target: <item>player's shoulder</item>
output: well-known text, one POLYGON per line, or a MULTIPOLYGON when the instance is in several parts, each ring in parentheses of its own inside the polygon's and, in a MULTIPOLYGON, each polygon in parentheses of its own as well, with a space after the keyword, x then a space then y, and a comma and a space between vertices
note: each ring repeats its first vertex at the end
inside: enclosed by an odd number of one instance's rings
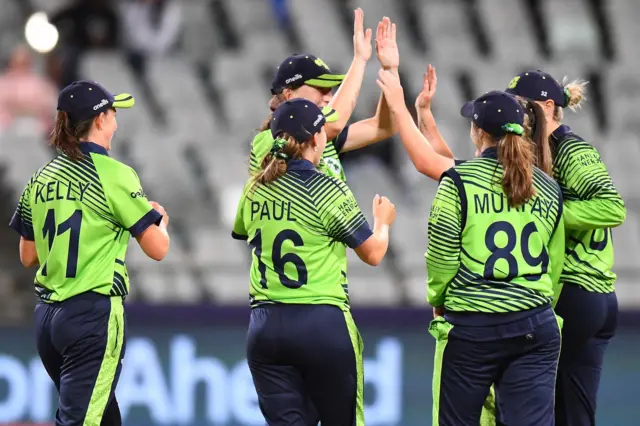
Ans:
POLYGON ((101 179, 105 179, 114 180, 133 177, 137 178, 137 174, 134 169, 130 166, 112 157, 98 154, 92 155, 92 160, 101 179))
POLYGON ((537 167, 534 167, 534 172, 533 176, 534 180, 534 185, 542 188, 546 190, 546 192, 551 191, 554 197, 560 196, 562 192, 560 186, 557 181, 548 175, 543 171, 537 167))
POLYGON ((257 133, 252 141, 251 145, 251 149, 261 151, 271 147, 273 143, 273 138, 270 130, 268 129, 257 133))
POLYGON ((345 182, 338 178, 321 172, 317 170, 310 171, 306 180, 306 185, 309 190, 310 195, 315 199, 320 198, 325 198, 329 195, 335 197, 342 195, 348 195, 351 191, 345 182))
POLYGON ((564 135, 564 137, 556 143, 555 152, 556 159, 561 158, 574 158, 581 155, 599 155, 599 154, 596 148, 593 144, 582 137, 572 132, 571 132, 564 135))

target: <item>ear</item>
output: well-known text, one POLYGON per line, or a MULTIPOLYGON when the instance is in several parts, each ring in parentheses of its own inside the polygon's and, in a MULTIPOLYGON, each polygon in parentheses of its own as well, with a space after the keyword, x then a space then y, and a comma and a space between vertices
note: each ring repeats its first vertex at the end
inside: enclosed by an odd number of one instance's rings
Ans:
POLYGON ((293 98, 294 97, 294 93, 292 89, 288 88, 284 88, 286 89, 283 89, 282 94, 285 100, 287 100, 287 101, 293 98))

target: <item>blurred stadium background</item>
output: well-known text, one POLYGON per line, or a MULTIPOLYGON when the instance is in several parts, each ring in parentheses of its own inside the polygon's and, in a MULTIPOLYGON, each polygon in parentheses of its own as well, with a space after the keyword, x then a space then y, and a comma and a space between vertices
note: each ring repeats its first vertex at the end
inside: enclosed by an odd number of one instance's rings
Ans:
MULTIPOLYGON (((292 52, 309 52, 321 57, 335 70, 346 71, 352 58, 352 9, 362 6, 369 29, 385 15, 398 24, 402 78, 409 106, 413 104, 428 62, 437 66, 439 79, 434 111, 443 134, 459 158, 473 156, 467 125, 458 112, 462 102, 490 89, 501 89, 521 70, 540 67, 555 76, 589 79, 589 103, 580 113, 566 113, 566 122, 598 148, 629 208, 626 223, 614 232, 618 297, 622 308, 620 331, 609 349, 600 392, 598 424, 606 426, 640 425, 640 353, 640 151, 639 0, 0 0, 0 222, 7 224, 21 191, 31 174, 54 155, 46 140, 54 114, 57 89, 78 78, 95 79, 114 91, 128 91, 137 97, 137 108, 118 115, 119 129, 114 139, 112 155, 136 168, 148 196, 164 205, 171 217, 172 249, 161 264, 147 259, 133 243, 127 261, 132 283, 129 305, 130 338, 118 393, 126 425, 263 425, 243 352, 247 317, 249 249, 229 237, 237 201, 247 174, 248 145, 268 112, 269 82, 278 63, 292 52)), ((425 301, 426 222, 436 184, 415 172, 399 141, 389 140, 343 158, 349 182, 366 214, 374 193, 387 194, 397 205, 398 217, 392 233, 392 249, 381 268, 371 268, 352 258, 349 272, 354 313, 366 343, 367 421, 368 425, 429 425, 433 342, 426 329, 431 313, 425 301)), ((55 410, 56 394, 37 358, 31 326, 33 271, 20 268, 16 235, 6 226, 0 226, 0 424, 48 424, 55 410)), ((379 67, 373 54, 353 120, 373 114, 379 94, 374 77, 379 67)))

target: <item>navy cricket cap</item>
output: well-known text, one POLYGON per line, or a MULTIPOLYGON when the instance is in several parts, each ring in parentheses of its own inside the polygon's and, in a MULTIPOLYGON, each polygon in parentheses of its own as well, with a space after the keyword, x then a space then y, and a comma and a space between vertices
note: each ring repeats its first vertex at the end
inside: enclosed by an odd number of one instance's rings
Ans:
POLYGON ((506 92, 515 95, 532 100, 545 101, 549 99, 553 100, 557 106, 564 107, 568 105, 569 97, 562 85, 549 74, 539 70, 530 70, 522 73, 512 79, 508 86, 506 92))
POLYGON ((523 122, 524 124, 524 109, 514 96, 500 91, 492 91, 487 93, 475 100, 465 103, 461 110, 461 115, 472 120, 476 125, 494 137, 502 137, 507 133, 513 133, 521 135, 524 133, 523 122))
POLYGON ((78 122, 92 118, 112 108, 130 108, 134 106, 135 101, 132 95, 124 93, 117 95, 112 94, 102 86, 96 82, 83 80, 84 81, 76 81, 65 87, 60 93, 58 99, 57 110, 62 111, 67 113, 72 122, 78 122))
POLYGON ((305 99, 300 98, 287 101, 280 105, 273 114, 272 121, 270 127, 273 138, 275 139, 283 133, 286 133, 300 142, 308 141, 312 136, 320 131, 326 122, 333 122, 338 119, 338 115, 336 111, 328 107, 321 109, 314 103, 305 99))
POLYGON ((315 56, 308 54, 297 54, 287 58, 281 63, 276 72, 272 83, 271 92, 274 96, 286 88, 296 88, 306 84, 315 87, 330 88, 341 84, 345 77, 343 74, 334 74, 325 62, 315 56))

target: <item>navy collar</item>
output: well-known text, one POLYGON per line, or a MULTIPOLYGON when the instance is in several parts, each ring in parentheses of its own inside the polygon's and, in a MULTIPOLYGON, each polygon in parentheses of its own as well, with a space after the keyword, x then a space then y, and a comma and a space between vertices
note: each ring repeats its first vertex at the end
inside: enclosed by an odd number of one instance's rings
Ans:
POLYGON ((496 159, 498 158, 497 149, 496 147, 489 147, 482 151, 482 152, 480 156, 482 158, 489 158, 496 159))
POLYGON ((313 164, 313 163, 305 159, 295 159, 293 160, 289 160, 287 163, 287 171, 293 171, 312 170, 316 170, 316 168, 313 164))
POLYGON ((79 143, 79 147, 81 151, 85 154, 89 155, 91 153, 95 153, 107 156, 109 156, 107 150, 103 147, 95 143, 87 141, 84 141, 79 143))
POLYGON ((558 142, 563 140, 567 135, 567 134, 572 133, 571 129, 569 126, 565 125, 561 125, 551 134, 550 139, 552 141, 556 141, 558 142))

